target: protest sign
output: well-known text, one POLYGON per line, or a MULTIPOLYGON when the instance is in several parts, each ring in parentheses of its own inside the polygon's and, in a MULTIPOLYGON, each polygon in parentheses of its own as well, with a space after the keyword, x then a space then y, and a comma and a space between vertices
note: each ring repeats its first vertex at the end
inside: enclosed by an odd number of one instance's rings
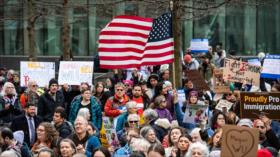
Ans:
POLYGON ((223 132, 222 135, 221 153, 221 157, 256 157, 257 155, 258 146, 259 140, 259 133, 258 129, 254 129, 250 128, 237 126, 233 125, 226 125, 222 127, 223 132))
POLYGON ((246 61, 251 65, 261 66, 261 61, 260 63, 259 59, 250 59, 246 61))
POLYGON ((120 146, 119 143, 117 136, 116 130, 115 129, 113 120, 109 117, 104 117, 106 116, 102 117, 105 131, 106 135, 107 144, 110 146, 114 146, 112 147, 117 148, 120 146))
POLYGON ((58 81, 60 85, 64 84, 73 85, 80 85, 82 81, 83 82, 86 82, 90 84, 91 86, 92 82, 93 74, 93 68, 94 64, 93 62, 89 62, 71 61, 61 61, 60 64, 59 72, 58 81))
POLYGON ((280 119, 279 113, 280 111, 280 93, 257 92, 256 92, 241 92, 240 95, 241 98, 240 115, 241 118, 248 118, 253 119, 258 118, 258 116, 262 113, 264 114, 271 119, 280 119))
POLYGON ((208 52, 209 47, 209 43, 208 39, 192 39, 190 45, 191 52, 195 53, 208 52))
POLYGON ((239 82, 241 83, 246 82, 246 84, 251 84, 257 86, 259 86, 260 77, 261 69, 263 69, 259 66, 251 65, 246 62, 243 62, 231 59, 226 58, 224 59, 224 63, 223 78, 227 81, 235 82, 239 82))
POLYGON ((232 106, 234 104, 226 100, 221 99, 217 105, 216 104, 216 109, 221 110, 219 111, 224 111, 224 108, 226 108, 227 113, 232 106))
POLYGON ((264 61, 263 68, 263 72, 262 70, 261 77, 264 78, 280 78, 280 55, 267 55, 264 61))
POLYGON ((184 116, 183 122, 188 123, 194 124, 198 124, 207 116, 206 112, 205 112, 208 106, 209 105, 200 105, 196 104, 198 105, 187 105, 184 116))
POLYGON ((199 91, 210 90, 210 89, 205 81, 201 75, 198 70, 189 70, 187 71, 186 72, 187 78, 193 82, 195 89, 199 91))
POLYGON ((33 62, 21 61, 20 64, 20 86, 25 87, 27 87, 29 81, 31 80, 36 81, 39 87, 43 87, 48 86, 49 80, 53 78, 55 78, 55 63, 53 62, 33 62))
POLYGON ((186 102, 186 97, 185 92, 182 88, 182 90, 177 90, 178 100, 179 106, 181 107, 184 105, 182 104, 186 102))
POLYGON ((230 88, 227 82, 224 81, 223 76, 223 69, 221 68, 219 69, 214 69, 213 74, 213 80, 214 84, 213 85, 213 89, 215 93, 230 93, 230 88))

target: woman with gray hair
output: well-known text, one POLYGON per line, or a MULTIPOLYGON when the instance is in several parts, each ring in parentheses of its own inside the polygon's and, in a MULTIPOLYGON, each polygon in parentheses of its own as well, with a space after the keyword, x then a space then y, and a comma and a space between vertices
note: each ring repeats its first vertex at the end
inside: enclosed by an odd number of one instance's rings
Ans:
POLYGON ((1 117, 0 117, 2 125, 6 125, 9 126, 11 121, 13 120, 15 116, 22 114, 22 109, 17 97, 17 92, 16 92, 14 84, 9 82, 6 82, 3 87, 0 97, 0 113, 1 117))
POLYGON ((130 101, 126 103, 126 106, 127 112, 126 112, 119 116, 118 121, 117 119, 116 132, 117 132, 123 129, 125 125, 125 122, 127 122, 128 116, 131 114, 137 114, 137 103, 134 101, 130 101))
POLYGON ((155 130, 150 126, 144 126, 140 131, 140 133, 141 137, 142 137, 147 140, 150 144, 160 144, 160 141, 157 139, 155 130))
POLYGON ((197 143, 193 143, 191 144, 189 149, 188 150, 187 155, 186 153, 185 157, 208 157, 209 155, 209 151, 206 145, 199 142, 195 142, 197 143))

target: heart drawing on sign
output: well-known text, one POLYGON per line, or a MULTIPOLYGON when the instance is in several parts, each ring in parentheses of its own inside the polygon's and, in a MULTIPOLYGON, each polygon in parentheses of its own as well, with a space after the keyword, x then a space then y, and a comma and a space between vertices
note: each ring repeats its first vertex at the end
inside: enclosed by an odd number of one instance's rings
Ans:
POLYGON ((252 133, 246 130, 238 130, 232 129, 234 130, 231 130, 225 134, 226 142, 226 144, 230 151, 232 157, 246 157, 246 156, 252 149, 254 145, 255 141, 254 142, 254 137, 252 133))

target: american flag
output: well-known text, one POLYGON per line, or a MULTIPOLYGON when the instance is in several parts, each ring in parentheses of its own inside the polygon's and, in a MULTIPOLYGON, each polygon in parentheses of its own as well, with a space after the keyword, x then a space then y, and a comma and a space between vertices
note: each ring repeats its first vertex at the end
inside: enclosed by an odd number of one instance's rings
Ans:
POLYGON ((101 32, 99 38, 99 46, 98 50, 100 59, 100 67, 106 69, 118 69, 138 67, 146 65, 152 65, 167 64, 173 62, 174 57, 173 54, 174 49, 173 44, 171 17, 171 13, 167 13, 154 20, 150 18, 144 18, 136 16, 128 16, 124 15, 115 17, 101 32))

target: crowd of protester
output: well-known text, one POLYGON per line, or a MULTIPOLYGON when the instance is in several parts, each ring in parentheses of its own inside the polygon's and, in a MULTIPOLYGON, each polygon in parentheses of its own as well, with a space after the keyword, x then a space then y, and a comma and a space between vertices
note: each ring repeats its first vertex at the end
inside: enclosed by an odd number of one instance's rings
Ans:
MULTIPOLYGON (((184 90, 186 100, 181 106, 178 102, 178 95, 170 80, 170 74, 171 70, 168 65, 145 67, 140 69, 114 70, 114 76, 103 81, 95 81, 94 85, 84 82, 79 86, 59 85, 56 79, 50 79, 48 87, 39 88, 35 80, 30 80, 26 88, 20 87, 19 74, 13 70, 0 69, 0 88, 1 92, 0 101, 0 147, 1 157, 73 157, 167 157, 219 157, 221 153, 221 140, 224 136, 222 127, 226 124, 235 125, 241 127, 255 128, 259 130, 259 140, 258 157, 277 157, 280 147, 280 125, 278 121, 270 119, 268 115, 262 114, 256 119, 242 119, 239 112, 240 102, 239 91, 249 91, 254 89, 245 83, 232 83, 231 92, 225 94, 219 99, 215 99, 216 94, 213 90, 200 92, 196 89, 196 85, 184 75, 182 90, 184 90), (109 143, 106 147, 102 146, 100 133, 105 115, 113 119, 117 118, 114 135, 119 140, 109 143), (191 105, 207 105, 206 115, 192 123, 188 123, 183 120, 187 108, 191 105), (233 106, 229 111, 225 110, 222 111, 215 109, 215 105, 222 99, 232 102, 233 106)), ((215 49, 214 53, 211 47, 208 53, 195 58, 187 51, 182 66, 185 74, 190 70, 198 70, 211 90, 213 72, 214 68, 223 67, 223 60, 226 56, 226 53, 219 44, 215 49)), ((267 84, 259 87, 255 91, 279 92, 280 88, 279 80, 262 80, 260 84, 267 84)))

